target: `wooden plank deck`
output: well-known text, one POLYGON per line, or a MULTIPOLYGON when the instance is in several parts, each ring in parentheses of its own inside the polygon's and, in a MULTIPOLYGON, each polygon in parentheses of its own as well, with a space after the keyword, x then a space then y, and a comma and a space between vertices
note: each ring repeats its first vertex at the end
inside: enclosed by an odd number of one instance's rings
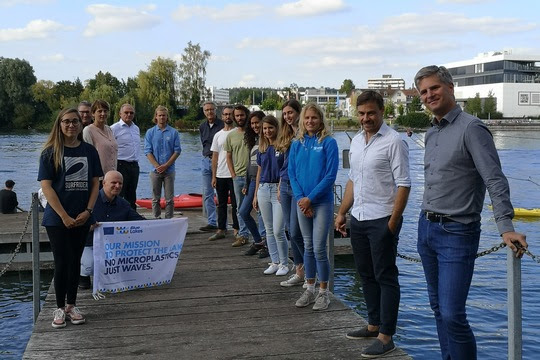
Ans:
MULTIPOLYGON (((347 340, 344 335, 348 330, 366 324, 362 318, 333 296, 328 311, 316 312, 310 308, 298 309, 293 305, 302 292, 302 287, 283 288, 278 283, 286 277, 262 274, 268 260, 242 255, 246 247, 231 248, 232 237, 212 242, 206 240, 210 234, 196 231, 205 222, 199 213, 183 213, 190 218, 188 233, 171 285, 106 295, 106 299, 98 301, 92 299, 90 291, 79 291, 78 305, 87 317, 87 323, 79 326, 68 323, 64 329, 52 329, 51 324, 55 301, 54 293, 50 290, 22 359, 46 359, 99 358, 130 359, 134 357, 160 359, 343 359, 360 358, 360 351, 369 344, 369 340, 347 340)), ((400 348, 385 358, 396 359, 411 359, 400 348)))

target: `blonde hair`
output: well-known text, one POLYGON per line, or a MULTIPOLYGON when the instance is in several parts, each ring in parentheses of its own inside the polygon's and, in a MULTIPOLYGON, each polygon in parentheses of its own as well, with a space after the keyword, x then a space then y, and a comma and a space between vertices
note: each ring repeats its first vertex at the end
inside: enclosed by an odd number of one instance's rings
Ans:
POLYGON ((299 116, 296 120, 296 125, 298 126, 300 115, 302 108, 299 102, 295 99, 291 99, 284 103, 282 107, 282 113, 280 121, 280 129, 276 143, 276 149, 282 152, 286 152, 290 146, 296 134, 295 133, 291 125, 286 122, 283 113, 284 107, 290 107, 296 111, 299 116))
POLYGON ((169 115, 167 107, 166 107, 162 105, 158 105, 156 109, 155 110, 154 115, 153 122, 157 124, 157 116, 158 112, 163 111, 161 112, 166 112, 167 116, 167 120, 169 120, 169 115))
POLYGON ((324 112, 322 110, 317 104, 313 103, 308 103, 302 110, 300 116, 299 127, 297 135, 297 139, 303 142, 304 138, 308 131, 305 128, 304 121, 305 113, 309 110, 313 110, 318 115, 321 120, 321 125, 316 134, 317 139, 318 137, 318 142, 321 143, 325 137, 329 136, 330 132, 324 116, 324 112))
POLYGON ((275 117, 271 115, 266 115, 262 120, 260 131, 259 142, 259 147, 258 149, 260 153, 265 153, 268 148, 270 145, 270 143, 263 133, 263 129, 264 123, 270 124, 276 128, 276 140, 277 138, 277 134, 279 130, 279 125, 278 121, 275 117))
MULTIPOLYGON (((50 149, 51 153, 50 155, 53 161, 54 169, 58 172, 62 167, 62 163, 64 152, 64 135, 61 128, 61 121, 64 115, 74 113, 76 114, 79 120, 79 126, 81 126, 82 122, 80 115, 77 109, 73 108, 67 108, 60 111, 54 123, 47 141, 44 145, 43 152, 50 149)), ((78 140, 83 141, 82 136, 82 131, 80 131, 77 137, 78 140)), ((80 129, 82 130, 82 126, 80 129)))

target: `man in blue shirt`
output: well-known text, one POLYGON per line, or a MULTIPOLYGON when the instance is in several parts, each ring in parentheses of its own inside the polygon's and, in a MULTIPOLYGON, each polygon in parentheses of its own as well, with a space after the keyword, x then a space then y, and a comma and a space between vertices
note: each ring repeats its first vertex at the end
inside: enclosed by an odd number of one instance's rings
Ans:
POLYGON ((481 232, 480 225, 481 214, 487 189, 491 199, 495 221, 503 241, 521 258, 527 246, 525 235, 515 232, 512 222, 514 213, 510 198, 509 184, 502 170, 498 154, 490 131, 481 120, 463 111, 455 101, 452 75, 445 67, 428 66, 419 70, 415 77, 415 84, 422 102, 433 114, 432 127, 427 130, 425 137, 424 180, 424 194, 418 226, 418 252, 422 260, 430 303, 435 317, 440 345, 443 359, 477 359, 476 341, 466 316, 466 302, 474 270, 474 265, 481 232), (521 244, 521 249, 516 248, 516 244, 521 244))
POLYGON ((92 212, 97 223, 91 226, 81 260, 81 273, 79 283, 79 288, 83 289, 87 289, 91 288, 91 284, 90 275, 93 275, 93 230, 97 224, 101 222, 123 221, 144 220, 145 218, 136 212, 125 199, 119 197, 123 186, 123 177, 120 172, 112 170, 106 173, 103 180, 103 187, 99 192, 95 205, 92 212))
POLYGON ((135 111, 133 106, 129 104, 122 104, 120 111, 120 120, 110 126, 118 145, 117 169, 122 175, 124 179, 124 183, 120 195, 122 197, 128 201, 133 209, 136 209, 136 191, 138 183, 140 171, 138 162, 140 155, 140 132, 139 128, 133 121, 135 115, 135 111))
POLYGON ((154 121, 157 125, 148 130, 145 136, 145 142, 144 153, 154 168, 150 173, 150 177, 153 195, 152 206, 152 210, 154 218, 161 218, 161 212, 160 201, 161 197, 161 188, 164 187, 165 203, 165 218, 172 218, 174 209, 174 198, 175 162, 181 152, 180 140, 178 131, 167 124, 168 120, 168 111, 166 107, 160 105, 155 109, 154 121))
POLYGON ((199 128, 201 141, 203 147, 202 152, 203 157, 201 166, 202 170, 203 194, 203 204, 208 220, 208 224, 200 228, 201 231, 213 231, 217 230, 217 225, 216 206, 214 200, 214 189, 212 186, 212 180, 213 176, 212 171, 212 158, 213 152, 210 150, 214 136, 217 132, 224 128, 224 122, 216 117, 216 104, 210 101, 208 101, 203 104, 203 111, 207 120, 202 123, 199 128))

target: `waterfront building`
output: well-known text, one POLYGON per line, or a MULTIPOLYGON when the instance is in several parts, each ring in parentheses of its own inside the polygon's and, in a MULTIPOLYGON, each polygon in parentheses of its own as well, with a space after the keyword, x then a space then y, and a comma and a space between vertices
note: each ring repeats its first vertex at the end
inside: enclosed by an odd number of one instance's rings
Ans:
POLYGON ((230 103, 229 90, 225 89, 218 89, 217 87, 213 86, 209 88, 209 94, 210 96, 209 100, 212 101, 218 105, 223 105, 228 104, 230 103))
POLYGON ((486 99, 491 93, 496 100, 497 111, 502 113, 505 118, 535 117, 540 115, 540 55, 524 55, 512 54, 510 50, 500 52, 490 52, 482 53, 472 59, 448 63, 444 65, 452 74, 454 81, 454 91, 457 102, 464 106, 468 98, 474 98, 478 92, 481 99, 486 99))
POLYGON ((341 112, 343 114, 346 110, 346 102, 347 94, 343 93, 339 94, 339 90, 322 87, 318 89, 314 88, 306 88, 304 92, 300 95, 300 102, 303 104, 311 103, 315 103, 323 108, 325 108, 329 104, 334 104, 337 111, 341 112))

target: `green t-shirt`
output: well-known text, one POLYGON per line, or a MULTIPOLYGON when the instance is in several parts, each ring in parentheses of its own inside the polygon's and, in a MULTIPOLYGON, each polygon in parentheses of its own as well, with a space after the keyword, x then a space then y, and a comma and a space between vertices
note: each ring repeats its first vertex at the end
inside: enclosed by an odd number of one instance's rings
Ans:
POLYGON ((230 132, 225 142, 224 149, 232 154, 233 165, 236 176, 244 176, 246 175, 249 159, 249 150, 244 140, 244 132, 239 131, 237 129, 230 132))

